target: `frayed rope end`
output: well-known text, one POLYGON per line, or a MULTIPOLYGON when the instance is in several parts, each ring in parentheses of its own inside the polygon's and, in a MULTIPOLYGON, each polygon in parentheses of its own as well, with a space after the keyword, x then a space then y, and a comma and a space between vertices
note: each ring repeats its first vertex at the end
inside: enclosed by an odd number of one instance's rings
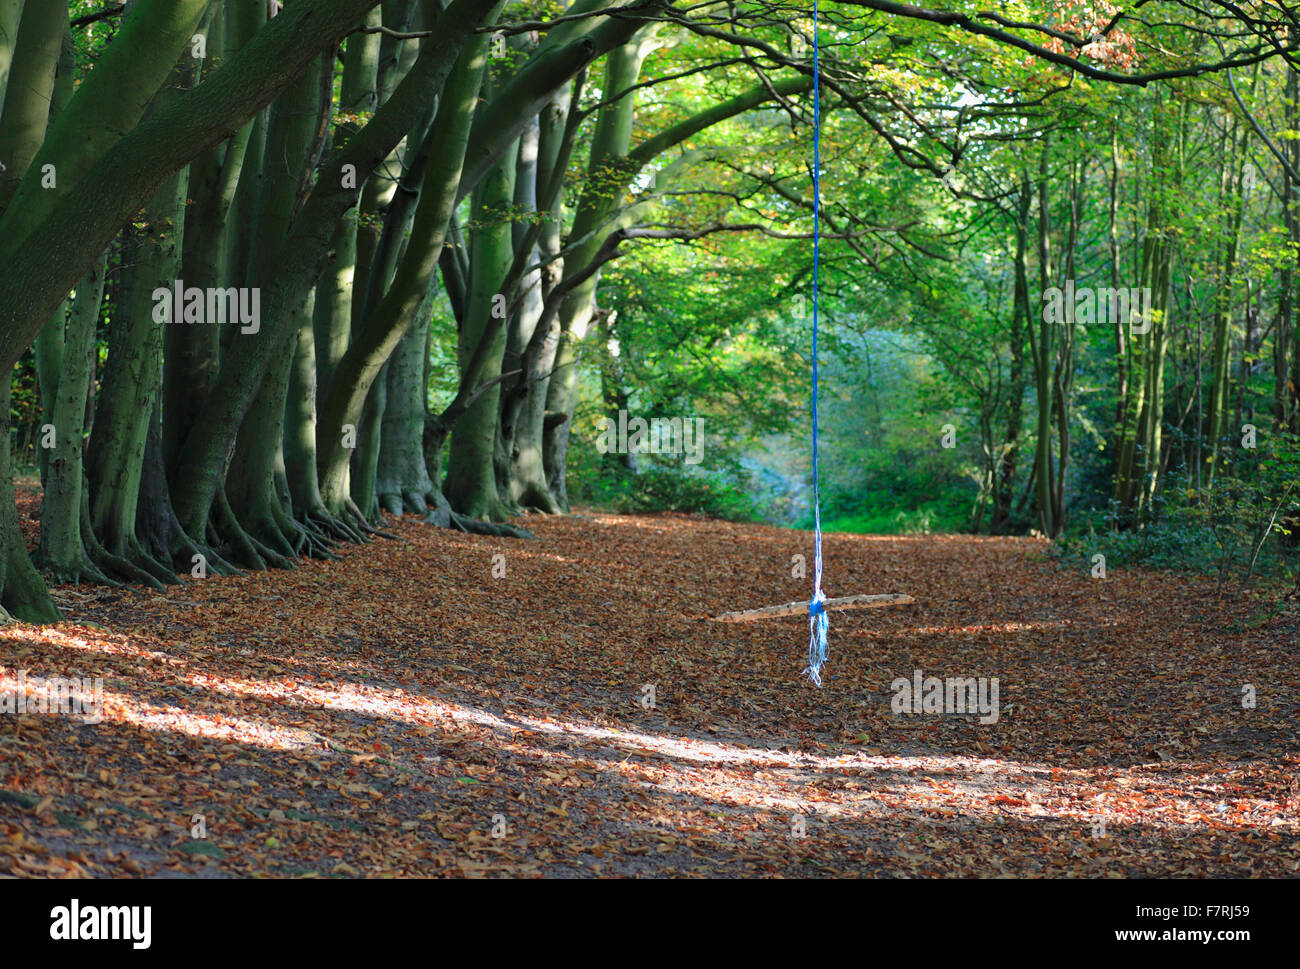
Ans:
POLYGON ((828 658, 828 634, 829 620, 824 605, 827 596, 818 588, 809 604, 810 624, 809 666, 804 672, 818 688, 822 685, 821 671, 828 658))

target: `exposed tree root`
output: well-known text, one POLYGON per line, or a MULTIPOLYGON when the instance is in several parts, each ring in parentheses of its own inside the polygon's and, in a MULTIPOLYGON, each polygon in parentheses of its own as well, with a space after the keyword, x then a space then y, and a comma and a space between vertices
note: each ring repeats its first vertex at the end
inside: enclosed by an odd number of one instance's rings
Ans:
POLYGON ((327 536, 317 524, 309 519, 294 519, 299 528, 295 545, 299 555, 325 560, 338 560, 338 556, 334 555, 331 550, 338 544, 327 536))
POLYGON ((216 524, 209 526, 217 540, 217 547, 223 551, 227 557, 249 569, 261 571, 268 569, 268 563, 258 546, 239 523, 230 507, 224 488, 218 489, 215 510, 218 519, 216 524))
POLYGON ((327 533, 321 520, 310 515, 301 515, 294 518, 301 531, 298 545, 304 551, 300 552, 314 558, 337 561, 338 557, 331 552, 340 543, 331 534, 327 533))
POLYGON ((345 520, 349 520, 352 525, 367 535, 371 535, 393 540, 397 540, 397 535, 381 530, 375 527, 350 497, 345 500, 345 520))
POLYGON ((429 513, 429 503, 425 494, 412 490, 407 490, 399 494, 394 492, 384 493, 379 496, 380 504, 384 511, 394 515, 409 513, 424 516, 429 513))
MULTIPOLYGON (((478 520, 482 522, 502 523, 523 513, 522 509, 514 508, 497 495, 484 495, 480 493, 459 512, 452 508, 452 513, 473 520, 478 520)), ((445 495, 440 494, 436 497, 441 501, 448 501, 445 495)))
POLYGON ((182 531, 168 552, 180 575, 192 575, 195 555, 201 556, 209 572, 221 576, 241 575, 241 570, 221 556, 216 549, 208 545, 200 545, 182 531))
POLYGON ((75 543, 75 548, 68 550, 70 554, 64 560, 56 561, 42 552, 44 544, 31 554, 33 563, 51 585, 71 584, 79 587, 83 583, 113 587, 121 587, 125 584, 112 578, 96 564, 84 538, 88 524, 88 506, 85 496, 87 491, 83 488, 82 493, 81 520, 78 537, 82 540, 75 543))
POLYGON ((299 531, 298 527, 279 507, 279 500, 272 493, 257 503, 262 506, 251 511, 244 517, 231 514, 242 528, 248 541, 265 563, 264 567, 290 569, 297 568, 297 555, 290 535, 296 537, 299 531))
POLYGON ((97 567, 83 547, 80 553, 80 563, 75 565, 65 564, 56 565, 44 561, 38 556, 34 556, 34 562, 49 585, 73 585, 79 588, 81 584, 99 585, 122 588, 125 583, 112 579, 97 567))
POLYGON ((504 523, 493 523, 467 517, 453 512, 452 523, 460 530, 471 533, 525 539, 531 539, 537 537, 531 531, 504 523))
POLYGON ((331 549, 341 543, 363 543, 367 540, 365 533, 351 524, 346 518, 333 514, 321 503, 303 510, 295 519, 304 527, 310 530, 331 549))
POLYGON ((487 522, 457 513, 451 507, 446 498, 439 493, 434 493, 435 503, 424 518, 425 522, 443 528, 455 528, 468 533, 527 539, 536 538, 531 531, 502 523, 487 522))
POLYGON ((534 482, 530 482, 519 496, 519 503, 523 508, 551 515, 562 515, 566 512, 555 499, 548 488, 534 482))
POLYGON ((124 557, 111 552, 96 544, 95 548, 89 552, 92 563, 107 575, 119 577, 124 584, 141 584, 158 591, 165 591, 166 585, 150 573, 124 557))
POLYGON ((167 587, 150 573, 123 556, 111 552, 103 546, 95 535, 90 516, 88 490, 83 490, 80 531, 84 550, 92 565, 108 577, 116 577, 124 583, 143 584, 161 592, 167 587))
POLYGON ((152 575, 165 585, 178 585, 182 583, 175 571, 169 564, 165 564, 154 557, 136 538, 132 537, 128 543, 128 547, 125 551, 129 560, 152 575))

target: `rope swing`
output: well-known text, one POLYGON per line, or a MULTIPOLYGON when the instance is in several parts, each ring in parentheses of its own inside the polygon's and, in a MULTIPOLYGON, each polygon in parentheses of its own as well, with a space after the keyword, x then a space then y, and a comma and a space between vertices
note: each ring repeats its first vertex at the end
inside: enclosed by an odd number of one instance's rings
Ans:
POLYGON ((820 190, 820 90, 818 22, 819 18, 818 0, 813 1, 813 163, 812 168, 813 216, 812 333, 812 390, 811 394, 814 531, 814 584, 809 606, 810 636, 806 674, 816 686, 821 686, 821 671, 828 658, 828 635, 829 621, 825 607, 826 599, 821 587, 823 566, 819 498, 819 362, 818 340, 819 318, 820 190))
POLYGON ((828 611, 879 607, 897 604, 909 604, 914 601, 910 596, 899 594, 859 595, 828 599, 822 589, 823 564, 819 498, 819 369, 818 360, 820 219, 820 79, 818 24, 819 16, 818 1, 813 2, 813 161, 812 168, 813 214, 812 335, 812 389, 811 398, 814 537, 814 576, 811 600, 723 614, 713 618, 720 622, 741 622, 808 613, 810 628, 808 663, 804 673, 818 688, 822 685, 822 671, 828 659, 828 611))

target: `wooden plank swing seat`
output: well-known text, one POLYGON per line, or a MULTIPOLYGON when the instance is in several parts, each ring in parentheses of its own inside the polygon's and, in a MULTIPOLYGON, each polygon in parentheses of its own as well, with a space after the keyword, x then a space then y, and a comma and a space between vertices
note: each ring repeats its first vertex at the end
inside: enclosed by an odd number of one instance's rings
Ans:
MULTIPOLYGON (((822 607, 827 611, 849 610, 911 604, 915 600, 906 594, 867 594, 825 599, 822 607)), ((811 600, 802 600, 779 605, 725 613, 711 618, 719 622, 745 622, 763 619, 809 614, 811 600)))

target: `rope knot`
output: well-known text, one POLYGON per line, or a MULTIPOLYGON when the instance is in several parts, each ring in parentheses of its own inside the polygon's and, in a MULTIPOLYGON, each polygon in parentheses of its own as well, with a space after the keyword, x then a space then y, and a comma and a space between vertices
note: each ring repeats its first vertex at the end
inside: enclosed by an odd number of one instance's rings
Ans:
POLYGON ((821 671, 828 657, 827 635, 829 624, 829 618, 824 605, 826 597, 818 587, 809 603, 810 625, 809 664, 805 673, 814 684, 820 687, 822 683, 821 671))

